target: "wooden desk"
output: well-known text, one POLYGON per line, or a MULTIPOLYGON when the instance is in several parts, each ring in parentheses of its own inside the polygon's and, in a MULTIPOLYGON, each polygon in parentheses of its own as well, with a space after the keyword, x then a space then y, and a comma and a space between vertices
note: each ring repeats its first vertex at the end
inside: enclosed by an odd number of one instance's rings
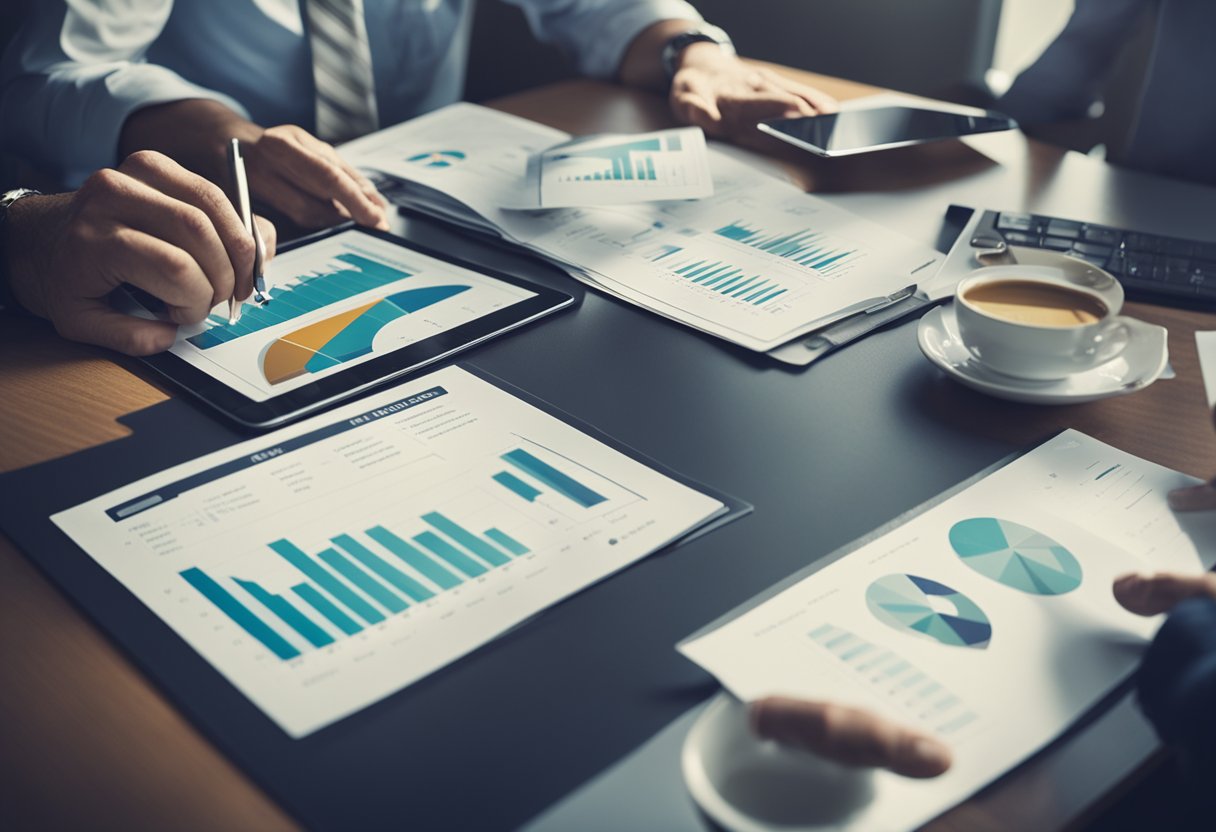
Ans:
MULTIPOLYGON (((0 540, 0 654, 5 658, 0 701, 0 826, 8 828, 294 829, 294 823, 193 729, 94 627, 5 540, 0 540)), ((163 400, 168 395, 134 365, 98 350, 60 341, 42 323, 5 316, 0 331, 0 469, 12 470, 124 435, 114 418, 163 400)), ((1199 476, 1216 471, 1216 443, 1212 443, 1193 339, 1194 329, 1215 328, 1209 315, 1132 305, 1130 313, 1170 327, 1171 355, 1179 378, 1129 397, 1080 407, 1038 408, 992 401, 942 380, 940 419, 1020 445, 1038 439, 1071 425, 1134 453, 1199 476)), ((502 109, 577 133, 650 129, 671 123, 663 101, 652 95, 577 81, 514 96, 498 103, 502 109)), ((917 188, 936 177, 965 175, 993 164, 957 144, 892 155, 873 166, 834 167, 769 144, 796 180, 817 191, 917 188)), ((934 824, 939 829, 1038 828, 1057 815, 1041 765, 1035 764, 934 824)), ((1059 177, 1065 153, 1028 141, 1026 199, 1050 189, 1059 177)), ((867 86, 800 74, 843 100, 875 91, 867 86)))

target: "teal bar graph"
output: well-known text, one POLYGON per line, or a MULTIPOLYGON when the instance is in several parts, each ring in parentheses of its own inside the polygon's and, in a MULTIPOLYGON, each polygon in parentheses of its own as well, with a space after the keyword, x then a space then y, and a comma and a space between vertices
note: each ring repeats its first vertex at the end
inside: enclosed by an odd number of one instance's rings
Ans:
POLYGON ((323 549, 319 554, 320 559, 344 577, 367 595, 393 613, 400 613, 409 605, 397 595, 358 567, 335 549, 323 549))
POLYGON ((786 293, 787 289, 761 275, 748 275, 740 268, 720 260, 697 259, 695 255, 673 260, 668 258, 682 250, 677 247, 663 246, 649 257, 653 262, 664 261, 664 267, 693 283, 720 294, 754 305, 763 305, 786 293))
POLYGON ((334 258, 345 266, 329 273, 301 276, 298 284, 275 290, 272 303, 262 306, 246 304, 240 322, 230 326, 226 317, 212 316, 209 320, 213 327, 187 339, 193 345, 204 350, 264 329, 373 289, 379 288, 411 276, 410 273, 366 257, 352 253, 343 253, 334 258))
POLYGON ((504 471, 493 475, 493 479, 501 485, 507 488, 523 499, 532 502, 541 494, 541 491, 521 480, 513 474, 504 471))
POLYGON ((436 534, 429 532, 423 532, 413 538, 414 541, 429 551, 446 561, 469 577, 476 577, 486 573, 487 568, 436 534))
POLYGON ((365 531, 368 536, 442 589, 449 589, 460 584, 462 580, 413 546, 380 525, 365 531))
MULTIPOLYGON (((617 145, 584 149, 569 149, 553 157, 553 161, 576 158, 582 158, 602 160, 606 166, 603 171, 572 177, 573 181, 618 181, 635 179, 652 181, 657 179, 654 154, 662 153, 664 149, 658 138, 627 141, 617 145), (634 158, 633 153, 645 154, 634 158)), ((681 148, 678 136, 675 141, 668 140, 666 150, 677 153, 681 148)))
POLYGON ((824 242, 824 234, 807 229, 787 234, 768 234, 762 230, 748 225, 741 219, 715 230, 717 235, 792 261, 825 274, 830 274, 846 265, 848 261, 857 251, 832 247, 824 242))
POLYGON ((384 560, 348 535, 340 535, 332 539, 332 542, 339 546, 376 574, 415 601, 424 601, 435 596, 434 593, 423 585, 384 560))
POLYGON ((505 533, 496 528, 490 528, 485 531, 485 536, 501 546, 515 556, 521 556, 528 553, 529 549, 505 533))
POLYGON ((352 635, 362 631, 363 627, 355 621, 310 584, 301 583, 291 587, 292 591, 306 603, 346 634, 352 635))
POLYGON ((607 498, 522 449, 515 449, 501 456, 503 460, 537 479, 585 508, 589 508, 606 501, 607 498))
POLYGON ((481 538, 465 529, 439 512, 425 514, 422 519, 442 533, 446 535, 463 547, 493 566, 502 565, 509 562, 509 558, 492 545, 481 538))
POLYGON ((334 643, 334 638, 300 612, 289 602, 280 596, 269 592, 255 582, 234 578, 233 580, 242 588, 315 647, 322 647, 334 643))
POLYGON ((200 569, 191 567, 179 573, 181 577, 248 634, 262 644, 279 658, 284 660, 294 658, 300 655, 300 651, 288 642, 247 607, 200 569))
POLYGON ((307 577, 366 622, 370 624, 381 623, 386 617, 341 581, 289 541, 282 539, 269 544, 269 547, 298 569, 307 577))

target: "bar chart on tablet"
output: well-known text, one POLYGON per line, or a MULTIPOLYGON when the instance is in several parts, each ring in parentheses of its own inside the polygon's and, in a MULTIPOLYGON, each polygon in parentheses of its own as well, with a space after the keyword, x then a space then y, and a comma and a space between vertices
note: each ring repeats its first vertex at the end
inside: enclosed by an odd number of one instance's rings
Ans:
MULTIPOLYGON (((266 268, 272 301, 264 305, 245 303, 238 321, 230 323, 225 303, 197 327, 182 330, 172 352, 256 402, 287 393, 353 365, 410 346, 534 296, 531 291, 358 231, 348 231, 278 255, 266 268)), ((431 161, 456 158, 441 153, 431 161)))

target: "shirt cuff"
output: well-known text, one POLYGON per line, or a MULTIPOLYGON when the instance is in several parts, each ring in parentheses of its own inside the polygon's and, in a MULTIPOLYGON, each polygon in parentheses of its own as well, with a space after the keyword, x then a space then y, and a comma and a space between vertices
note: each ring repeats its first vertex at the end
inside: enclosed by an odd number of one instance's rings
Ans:
POLYGON ((681 0, 643 0, 639 2, 613 5, 621 7, 619 11, 609 13, 599 26, 578 41, 576 54, 579 67, 583 73, 596 78, 610 79, 616 76, 627 49, 637 36, 653 24, 666 20, 679 20, 702 21, 702 17, 693 6, 681 0))

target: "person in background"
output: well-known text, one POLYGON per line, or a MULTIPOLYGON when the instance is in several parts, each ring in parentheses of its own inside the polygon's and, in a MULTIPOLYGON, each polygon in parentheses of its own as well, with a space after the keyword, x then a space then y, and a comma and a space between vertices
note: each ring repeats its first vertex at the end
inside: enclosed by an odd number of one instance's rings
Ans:
MULTIPOLYGON (((253 196, 302 226, 319 227, 353 219, 364 225, 386 227, 386 204, 368 180, 341 159, 332 145, 459 100, 463 84, 470 0, 231 0, 222 4, 203 0, 50 0, 33 5, 30 19, 8 48, 0 78, 0 141, 9 152, 57 171, 70 181, 139 149, 162 151, 201 175, 222 182, 225 142, 234 137, 243 141, 253 196)), ((585 74, 649 88, 669 88, 672 109, 681 120, 720 136, 750 134, 760 118, 831 111, 835 103, 824 93, 739 61, 724 31, 708 25, 684 0, 510 0, 523 9, 538 37, 567 49, 585 74)))
MULTIPOLYGON (((178 326, 201 322, 214 306, 235 296, 245 300, 252 292, 255 245, 230 200, 220 188, 161 154, 146 151, 133 154, 116 168, 94 172, 75 193, 48 195, 18 188, 0 196, 0 303, 49 320, 62 336, 138 356, 164 351, 174 343, 178 326), (107 297, 123 283, 136 286, 164 302, 169 320, 151 320, 124 314, 111 306, 107 297)), ((276 238, 274 225, 256 216, 268 258, 273 256, 276 238)))
POLYGON ((1064 29, 1034 64, 1021 73, 995 106, 1025 125, 1057 123, 1085 118, 1135 29, 1149 14, 1156 14, 1155 40, 1129 145, 1118 162, 1137 169, 1216 186, 1216 107, 1211 103, 1210 86, 1216 78, 1216 4, 1208 0, 1077 0, 1075 10, 1064 29))

